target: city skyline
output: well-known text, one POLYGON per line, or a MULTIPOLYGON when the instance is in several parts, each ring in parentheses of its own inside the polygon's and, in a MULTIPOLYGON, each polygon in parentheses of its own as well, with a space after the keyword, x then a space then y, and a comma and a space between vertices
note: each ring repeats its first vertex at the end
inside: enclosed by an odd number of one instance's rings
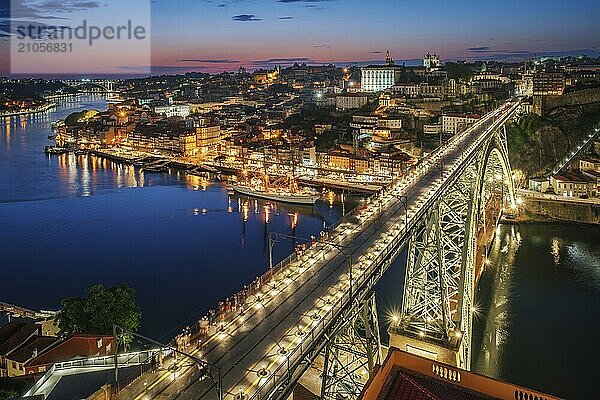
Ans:
MULTIPOLYGON (((479 3, 474 7, 466 1, 456 1, 418 5, 402 1, 388 1, 370 2, 330 0, 271 0, 175 1, 153 0, 151 4, 151 74, 173 74, 195 71, 212 73, 237 70, 241 65, 250 70, 298 63, 343 65, 381 63, 388 48, 394 60, 410 65, 419 63, 424 53, 435 52, 444 60, 489 60, 520 61, 542 56, 585 55, 598 56, 600 28, 594 24, 593 18, 600 10, 600 5, 591 1, 581 1, 575 6, 559 1, 534 1, 523 4, 516 1, 479 3), (507 14, 507 19, 498 18, 498 12, 507 14)), ((0 51, 8 52, 10 23, 16 21, 76 21, 100 12, 115 1, 65 1, 61 2, 12 0, 11 7, 4 5, 0 14, 0 51)), ((139 63, 124 63, 118 54, 108 58, 103 54, 106 64, 98 74, 125 75, 147 75, 150 66, 139 63)), ((59 73, 48 66, 48 75, 59 73)), ((6 62, 1 71, 8 72, 9 67, 6 62)), ((136 18, 135 11, 130 11, 132 21, 136 18)))

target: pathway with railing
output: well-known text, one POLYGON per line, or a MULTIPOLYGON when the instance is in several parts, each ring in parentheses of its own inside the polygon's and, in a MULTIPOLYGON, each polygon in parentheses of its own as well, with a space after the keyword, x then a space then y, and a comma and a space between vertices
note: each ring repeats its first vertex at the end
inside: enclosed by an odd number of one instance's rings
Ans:
MULTIPOLYGON (((354 212, 344 218, 330 233, 326 240, 316 242, 299 254, 295 254, 277 265, 242 295, 243 307, 217 307, 225 311, 210 318, 210 328, 199 335, 201 324, 190 329, 190 339, 184 340, 184 350, 220 368, 224 397, 232 399, 263 399, 269 396, 277 386, 289 378, 291 373, 305 358, 308 352, 321 342, 326 331, 350 302, 371 284, 373 275, 381 273, 381 267, 395 257, 411 229, 442 193, 474 158, 478 150, 516 111, 519 102, 509 102, 502 107, 490 113, 468 129, 455 137, 420 163, 412 174, 370 197, 354 212), (349 249, 348 254, 340 249, 349 249)), ((133 385, 122 392, 121 399, 202 399, 216 398, 217 392, 199 368, 182 359, 176 373, 167 369, 155 379, 145 381, 145 386, 133 385)))

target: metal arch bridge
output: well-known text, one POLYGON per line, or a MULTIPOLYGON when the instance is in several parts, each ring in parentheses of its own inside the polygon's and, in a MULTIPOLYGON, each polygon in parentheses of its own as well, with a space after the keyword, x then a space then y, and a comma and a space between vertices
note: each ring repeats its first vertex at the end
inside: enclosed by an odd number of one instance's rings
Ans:
POLYGON ((357 398, 374 367, 381 362, 378 322, 373 287, 404 248, 408 245, 408 259, 402 311, 394 327, 405 340, 405 347, 466 369, 470 366, 475 263, 478 257, 477 236, 486 217, 486 205, 500 197, 515 205, 511 171, 508 160, 504 125, 519 111, 520 99, 513 99, 491 112, 422 161, 412 173, 366 201, 364 206, 347 218, 332 231, 328 240, 319 242, 300 256, 275 268, 269 282, 247 299, 245 310, 207 338, 200 349, 190 353, 218 372, 206 380, 194 365, 170 369, 149 380, 144 378, 143 390, 136 391, 134 385, 120 392, 119 399, 232 399, 243 400, 282 399, 289 395, 298 380, 322 354, 324 363, 319 385, 322 399, 357 398))
POLYGON ((114 91, 113 84, 114 86, 114 81, 105 79, 82 79, 78 80, 62 80, 61 82, 66 85, 78 89, 83 88, 87 88, 91 87, 98 88, 100 91, 110 93, 114 91))

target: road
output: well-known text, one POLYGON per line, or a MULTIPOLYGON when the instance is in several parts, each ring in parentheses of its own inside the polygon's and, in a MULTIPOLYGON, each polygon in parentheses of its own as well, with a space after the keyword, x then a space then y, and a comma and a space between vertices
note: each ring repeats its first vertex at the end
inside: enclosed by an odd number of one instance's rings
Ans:
MULTIPOLYGON (((271 282, 249 298, 247 311, 227 324, 223 331, 213 334, 194 355, 222 368, 223 392, 224 398, 263 398, 288 365, 294 365, 300 361, 306 349, 320 336, 336 314, 349 301, 350 283, 349 258, 332 245, 320 243, 308 250, 298 261, 293 262, 276 274, 271 282)), ((384 194, 376 195, 367 200, 355 216, 338 225, 330 237, 333 242, 351 251, 353 288, 361 285, 373 272, 395 242, 402 241, 406 234, 405 220, 410 228, 436 199, 445 185, 456 177, 464 163, 512 113, 516 107, 512 102, 489 114, 466 131, 457 135, 443 147, 421 162, 413 173, 391 186, 384 194), (400 196, 406 196, 407 216, 400 200, 400 196)), ((209 379, 199 380, 197 367, 183 365, 177 373, 166 371, 142 387, 143 391, 134 392, 136 384, 120 393, 120 399, 216 399, 217 395, 209 379)))

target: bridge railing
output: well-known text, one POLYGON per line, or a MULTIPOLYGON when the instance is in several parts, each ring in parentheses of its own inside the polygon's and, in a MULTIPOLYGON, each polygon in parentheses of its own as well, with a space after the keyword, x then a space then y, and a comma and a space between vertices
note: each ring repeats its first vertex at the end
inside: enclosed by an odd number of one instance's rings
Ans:
MULTIPOLYGON (((288 255, 271 269, 260 275, 253 283, 240 283, 227 292, 244 299, 255 294, 260 290, 260 286, 264 284, 268 284, 272 277, 292 263, 298 260, 300 255, 294 252, 288 255)), ((225 310, 228 297, 210 306, 206 307, 203 311, 199 313, 199 320, 190 325, 190 332, 194 337, 201 332, 200 321, 201 316, 210 316, 210 310, 214 312, 213 316, 209 318, 212 327, 221 323, 225 323, 231 318, 235 316, 237 311, 230 303, 230 311, 225 310)), ((330 225, 327 229, 328 236, 333 237, 337 234, 339 234, 341 224, 350 223, 354 224, 362 209, 377 200, 381 193, 377 192, 362 200, 361 203, 330 225)), ((428 157, 436 158, 445 149, 441 147, 437 147, 428 157)), ((482 118, 462 132, 468 132, 479 126, 486 118, 482 118)), ((455 141, 458 137, 454 136, 445 144, 449 144, 455 141)), ((418 163, 417 168, 418 173, 422 173, 418 163)), ((311 248, 310 243, 306 250, 311 248)))
MULTIPOLYGON (((304 335, 298 344, 286 355, 286 359, 279 364, 260 384, 256 392, 251 395, 250 400, 260 400, 269 398, 278 384, 289 378, 295 366, 303 360, 307 352, 314 348, 328 328, 339 316, 352 299, 349 291, 345 291, 342 296, 332 303, 319 320, 315 321, 307 327, 304 335)), ((354 272, 352 282, 352 288, 359 288, 363 286, 374 271, 388 256, 388 252, 381 251, 376 257, 363 259, 359 265, 353 267, 354 272)), ((386 223, 396 216, 394 223, 404 220, 402 216, 395 213, 401 208, 397 206, 394 210, 386 209, 367 222, 363 222, 366 226, 364 231, 369 237, 386 223), (385 221, 381 221, 378 217, 389 212, 389 216, 385 221)), ((406 230, 399 230, 397 234, 391 239, 400 245, 398 238, 406 234, 406 230)))
MULTIPOLYGON (((347 305, 353 300, 349 291, 345 291, 343 295, 335 301, 322 317, 308 326, 306 334, 286 357, 285 361, 279 364, 260 384, 256 392, 251 395, 250 400, 260 400, 269 398, 278 386, 278 382, 284 382, 291 377, 292 368, 303 360, 307 351, 313 348, 332 322, 333 323, 347 305)), ((355 272, 351 283, 352 287, 360 288, 364 286, 368 279, 380 265, 384 263, 396 249, 394 243, 398 246, 403 242, 408 232, 407 226, 413 224, 421 218, 426 211, 426 207, 421 207, 419 211, 407 220, 408 225, 401 229, 403 220, 400 214, 393 223, 398 225, 398 229, 395 235, 386 239, 387 244, 375 257, 369 256, 359 258, 359 266, 354 268, 355 272)), ((366 228, 363 233, 374 228, 379 229, 393 217, 400 208, 398 204, 393 212, 387 207, 383 213, 382 207, 370 217, 366 228), (379 217, 388 212, 389 216, 385 221, 381 222, 379 217)), ((494 120, 490 128, 494 128, 499 120, 494 120)), ((480 140, 476 140, 473 144, 478 146, 480 140)), ((458 172, 459 167, 454 169, 453 174, 458 172)), ((427 204, 431 202, 429 197, 427 204)), ((367 222, 363 220, 362 225, 367 222)))
MULTIPOLYGON (((331 225, 329 231, 331 237, 342 237, 341 243, 347 241, 352 235, 341 230, 347 230, 346 222, 352 227, 352 231, 360 229, 359 235, 367 236, 366 240, 401 208, 399 202, 387 199, 397 205, 394 210, 383 204, 379 200, 380 193, 375 193, 367 198, 350 212, 331 225), (387 213, 388 217, 384 222, 380 218, 387 213), (362 212, 365 207, 368 210, 365 217, 362 212)), ((322 319, 312 328, 292 351, 287 358, 286 362, 281 364, 264 382, 252 398, 262 399, 268 395, 272 389, 268 387, 276 384, 277 380, 289 372, 289 367, 301 359, 308 348, 314 345, 314 340, 319 337, 350 300, 349 294, 347 293, 336 302, 322 319)), ((242 298, 245 299, 259 291, 261 286, 270 282, 273 277, 291 264, 302 259, 302 255, 293 252, 275 265, 272 269, 267 271, 250 285, 242 298)), ((216 312, 211 319, 213 326, 219 323, 224 324, 236 315, 236 311, 230 304, 230 312, 224 309, 225 302, 221 302, 222 306, 213 308, 216 312)), ((361 274, 354 281, 359 287, 378 264, 382 262, 389 252, 381 252, 376 259, 372 259, 368 262, 369 268, 364 267, 361 274)), ((424 169, 417 167, 417 175, 409 180, 409 185, 413 186, 418 183, 418 177, 424 173, 430 173, 431 167, 424 169)), ((480 126, 488 118, 484 117, 464 131, 464 134, 480 126)), ((427 207, 423 207, 410 219, 411 223, 420 219, 427 207)), ((193 336, 200 332, 200 322, 196 322, 189 331, 193 336)), ((431 159, 437 159, 446 149, 439 148, 430 154, 431 159)), ((238 293, 244 287, 240 284, 236 289, 229 292, 238 293)), ((398 232, 397 237, 405 235, 407 230, 405 229, 398 232)), ((453 144, 458 138, 458 134, 446 144, 453 144)), ((310 252, 313 247, 309 245, 306 251, 310 252)), ((219 331, 208 334, 217 334, 219 331)), ((320 246, 319 242, 315 243, 320 246)))

